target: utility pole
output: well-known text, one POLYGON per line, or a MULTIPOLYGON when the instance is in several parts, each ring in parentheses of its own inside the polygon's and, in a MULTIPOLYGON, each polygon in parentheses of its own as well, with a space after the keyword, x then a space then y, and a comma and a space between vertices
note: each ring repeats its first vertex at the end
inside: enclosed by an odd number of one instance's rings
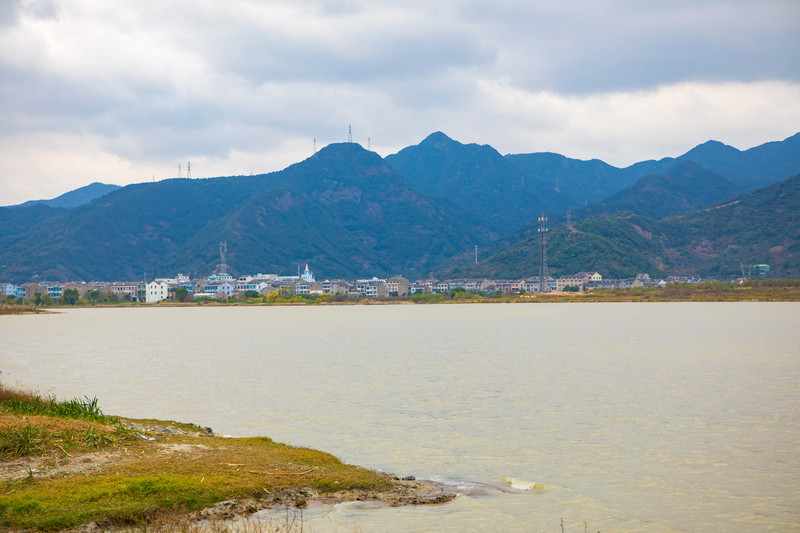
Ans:
POLYGON ((538 218, 539 226, 538 231, 540 235, 541 258, 540 261, 540 293, 545 293, 545 278, 547 274, 546 244, 547 241, 546 236, 548 230, 546 226, 547 218, 543 214, 538 218))

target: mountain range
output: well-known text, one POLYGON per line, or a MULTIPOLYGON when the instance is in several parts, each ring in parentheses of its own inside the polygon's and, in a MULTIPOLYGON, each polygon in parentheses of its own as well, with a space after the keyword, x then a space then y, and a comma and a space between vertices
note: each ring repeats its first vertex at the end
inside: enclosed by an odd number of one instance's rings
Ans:
POLYGON ((743 151, 710 140, 679 157, 638 163, 621 169, 598 160, 582 161, 550 153, 501 155, 489 145, 462 144, 437 131, 422 141, 384 159, 354 143, 331 144, 303 162, 269 174, 201 179, 174 179, 103 190, 93 183, 85 192, 96 196, 73 207, 55 207, 45 201, 0 209, 0 279, 19 282, 35 279, 136 279, 185 273, 208 274, 217 266, 219 241, 228 242, 227 262, 235 272, 291 272, 306 261, 324 277, 356 277, 399 274, 420 278, 434 271, 439 276, 454 268, 453 274, 533 275, 539 271, 530 241, 535 238, 535 217, 547 211, 552 230, 550 262, 556 272, 596 269, 607 276, 635 272, 701 272, 705 275, 728 275, 736 258, 753 262, 776 261, 775 272, 798 273, 796 248, 800 235, 793 233, 789 206, 795 206, 790 180, 759 191, 754 190, 800 172, 800 135, 743 151), (767 238, 761 217, 767 208, 787 219, 773 220, 773 235, 767 238), (457 267, 472 258, 474 245, 480 245, 484 263, 473 269, 457 267), (720 218, 729 208, 706 209, 725 200, 737 215, 735 221, 720 218), (697 234, 697 228, 717 224, 719 233, 697 234), (773 243, 768 254, 758 241, 773 243))
MULTIPOLYGON (((559 225, 548 234, 547 257, 550 271, 556 275, 569 274, 579 271, 597 271, 607 277, 631 277, 641 272, 656 276, 677 275, 697 275, 707 278, 723 279, 740 276, 744 265, 765 263, 770 265, 773 278, 800 278, 800 174, 780 182, 702 209, 658 220, 629 211, 620 211, 608 217, 593 218, 573 225, 559 225)), ((538 273, 541 255, 538 228, 532 223, 494 244, 496 252, 481 264, 458 267, 451 272, 452 276, 483 276, 499 278, 515 278, 538 273)))

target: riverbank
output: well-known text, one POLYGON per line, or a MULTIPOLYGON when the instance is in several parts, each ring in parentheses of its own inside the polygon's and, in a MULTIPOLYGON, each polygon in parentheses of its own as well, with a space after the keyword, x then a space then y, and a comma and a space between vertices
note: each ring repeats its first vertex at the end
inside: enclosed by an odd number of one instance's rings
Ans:
POLYGON ((5 305, 0 305, 0 315, 10 315, 31 314, 35 314, 46 313, 47 311, 38 307, 34 305, 7 305, 3 304, 5 305))
POLYGON ((104 416, 93 399, 62 401, 0 387, 0 525, 5 530, 36 531, 57 531, 91 527, 105 530, 173 521, 227 520, 251 515, 263 509, 356 501, 373 501, 392 506, 443 503, 456 496, 433 482, 404 479, 347 464, 324 452, 277 443, 268 438, 224 438, 196 425, 153 420, 139 420, 104 416))
POLYGON ((245 298, 237 297, 226 300, 206 299, 199 301, 183 302, 163 301, 151 304, 124 302, 89 303, 82 300, 76 305, 63 305, 53 304, 45 308, 28 305, 7 304, 0 307, 0 314, 42 313, 49 309, 72 308, 131 307, 139 308, 162 307, 270 306, 316 306, 389 305, 478 303, 570 303, 615 302, 637 303, 654 302, 800 302, 800 280, 757 280, 743 283, 705 282, 694 284, 673 283, 663 287, 642 287, 627 289, 602 289, 583 292, 564 292, 505 294, 478 294, 460 290, 444 294, 432 293, 418 294, 406 297, 332 299, 327 295, 294 296, 285 298, 245 298))

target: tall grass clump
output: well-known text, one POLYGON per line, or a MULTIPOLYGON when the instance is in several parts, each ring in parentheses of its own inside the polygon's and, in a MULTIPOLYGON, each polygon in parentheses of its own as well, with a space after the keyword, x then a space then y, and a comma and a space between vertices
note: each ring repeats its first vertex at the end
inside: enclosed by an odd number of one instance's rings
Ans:
POLYGON ((43 397, 37 393, 16 390, 0 384, 0 410, 13 414, 30 415, 36 415, 83 420, 106 424, 119 422, 116 418, 105 416, 99 407, 97 398, 84 397, 84 399, 73 399, 60 401, 54 396, 43 397))

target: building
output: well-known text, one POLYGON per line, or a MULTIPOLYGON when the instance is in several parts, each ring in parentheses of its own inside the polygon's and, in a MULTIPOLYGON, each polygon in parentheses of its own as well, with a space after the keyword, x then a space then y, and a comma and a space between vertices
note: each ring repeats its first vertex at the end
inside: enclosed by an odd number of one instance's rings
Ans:
POLYGON ((386 284, 389 295, 395 295, 399 297, 406 297, 409 293, 409 289, 410 285, 408 280, 401 276, 396 276, 389 278, 386 282, 386 284))
POLYGON ((325 294, 347 294, 351 291, 347 282, 343 280, 327 280, 322 282, 323 292, 325 294))
POLYGON ((144 301, 147 303, 154 303, 165 300, 169 297, 169 284, 162 281, 150 281, 145 284, 145 296, 144 301))
POLYGON ((585 281, 590 278, 586 277, 571 276, 567 277, 562 277, 555 280, 556 284, 555 290, 561 292, 567 287, 577 287, 579 291, 585 291, 584 287, 585 281))
POLYGON ((382 298, 389 296, 389 293, 386 282, 382 281, 369 281, 357 283, 356 288, 357 292, 362 296, 382 298))
POLYGON ((133 282, 115 282, 110 285, 110 292, 115 295, 116 295, 119 300, 129 299, 133 301, 137 301, 139 283, 133 282))
POLYGON ((308 264, 305 264, 305 269, 303 273, 300 277, 301 277, 301 279, 310 284, 310 283, 314 283, 315 280, 313 274, 314 273, 309 270, 308 264))
POLYGON ((755 264, 757 265, 753 265, 753 274, 756 275, 763 275, 767 274, 770 270, 770 266, 767 264, 755 264))
POLYGON ((494 286, 495 290, 506 294, 519 293, 522 291, 526 280, 494 280, 494 286))

